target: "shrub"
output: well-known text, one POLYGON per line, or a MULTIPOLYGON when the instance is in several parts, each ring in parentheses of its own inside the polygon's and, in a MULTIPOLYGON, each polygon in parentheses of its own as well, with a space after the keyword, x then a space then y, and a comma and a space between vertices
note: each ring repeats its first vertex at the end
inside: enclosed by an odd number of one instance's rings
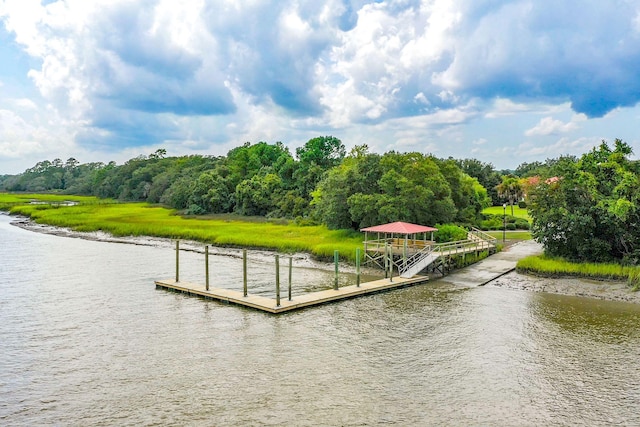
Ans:
POLYGON ((295 218, 294 223, 298 226, 302 227, 311 226, 315 226, 320 225, 318 222, 312 219, 311 218, 299 216, 295 218))
POLYGON ((525 201, 521 201, 519 202, 518 203, 518 207, 523 208, 521 209, 526 209, 527 207, 527 203, 525 201))
POLYGON ((498 218, 494 216, 491 216, 491 218, 481 221, 480 226, 481 230, 497 230, 501 229, 503 225, 502 223, 502 219, 498 218))
POLYGON ((437 243, 442 243, 454 241, 463 240, 467 238, 468 231, 463 228, 459 226, 452 224, 445 224, 443 225, 437 224, 438 231, 434 233, 434 238, 437 243))

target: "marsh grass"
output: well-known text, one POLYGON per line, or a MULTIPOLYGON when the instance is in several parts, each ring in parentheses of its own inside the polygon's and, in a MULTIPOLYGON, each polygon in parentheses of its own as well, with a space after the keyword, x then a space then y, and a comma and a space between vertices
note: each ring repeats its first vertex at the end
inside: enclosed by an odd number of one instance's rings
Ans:
POLYGON ((301 226, 291 223, 261 221, 240 221, 228 216, 220 219, 185 218, 178 215, 172 210, 143 203, 119 203, 93 198, 80 198, 72 196, 57 196, 50 200, 55 202, 73 200, 81 203, 75 206, 58 206, 42 204, 30 204, 31 199, 46 200, 40 195, 24 195, 0 194, 0 209, 9 210, 11 214, 26 215, 38 223, 67 228, 82 232, 102 231, 117 236, 149 236, 197 241, 218 246, 267 249, 286 253, 301 252, 308 252, 320 259, 333 259, 334 250, 339 250, 341 259, 355 262, 355 249, 362 246, 363 236, 358 232, 347 230, 330 230, 323 226, 301 226))
POLYGON ((35 202, 48 203, 54 206, 58 204, 70 201, 85 204, 96 204, 113 203, 113 201, 108 199, 99 199, 95 197, 87 196, 60 195, 56 194, 42 194, 20 193, 0 193, 0 210, 8 211, 13 206, 35 202))
POLYGON ((573 263, 560 258, 555 258, 542 255, 525 257, 518 262, 516 267, 518 272, 538 275, 548 277, 564 277, 568 276, 586 278, 598 280, 621 280, 625 281, 637 291, 640 287, 640 267, 631 266, 627 266, 611 263, 573 263))

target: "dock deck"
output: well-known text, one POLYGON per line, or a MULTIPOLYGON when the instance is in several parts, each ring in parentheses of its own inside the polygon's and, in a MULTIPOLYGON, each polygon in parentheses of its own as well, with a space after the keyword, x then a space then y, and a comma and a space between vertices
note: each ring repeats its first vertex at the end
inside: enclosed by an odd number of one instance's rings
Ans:
POLYGON ((242 292, 219 288, 210 288, 207 292, 205 285, 185 282, 177 282, 173 280, 165 280, 155 281, 156 288, 180 292, 209 299, 225 302, 276 314, 341 300, 394 289, 411 286, 429 281, 428 276, 417 276, 409 279, 397 277, 382 279, 378 280, 340 288, 336 290, 332 289, 309 293, 292 297, 290 302, 287 297, 281 298, 279 307, 275 299, 251 294, 245 297, 242 292))

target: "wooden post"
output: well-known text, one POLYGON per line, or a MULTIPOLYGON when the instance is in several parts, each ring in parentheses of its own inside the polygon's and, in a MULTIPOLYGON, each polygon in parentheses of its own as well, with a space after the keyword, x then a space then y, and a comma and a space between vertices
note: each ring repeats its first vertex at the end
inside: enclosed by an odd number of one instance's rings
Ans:
POLYGON ((407 238, 406 236, 403 245, 403 268, 406 268, 407 258, 407 247, 408 245, 407 238))
POLYGON ((338 250, 334 250, 334 262, 335 266, 334 285, 334 290, 338 290, 338 284, 339 268, 339 264, 338 266, 339 260, 339 252, 338 250))
POLYGON ((389 278, 391 283, 393 280, 393 269, 394 265, 393 261, 393 257, 392 253, 390 253, 389 258, 389 278))
POLYGON ((389 243, 385 242, 384 253, 384 262, 385 278, 388 278, 388 244, 389 243))
POLYGON ((275 254, 276 272, 276 306, 279 307, 280 305, 280 290, 279 259, 279 255, 275 254))
POLYGON ((179 240, 176 240, 176 250, 175 248, 176 254, 176 275, 175 282, 178 283, 179 281, 179 240))
POLYGON ((368 234, 369 233, 365 231, 365 236, 364 245, 365 255, 367 252, 368 235, 368 234))
POLYGON ((206 285, 206 290, 209 291, 209 246, 205 244, 205 265, 206 285))
POLYGON ((243 248, 243 297, 247 297, 248 293, 247 286, 247 250, 243 248))
POLYGON ((288 300, 291 301, 292 299, 292 257, 289 257, 289 263, 288 290, 288 300))
POLYGON ((359 287, 360 285, 360 248, 356 248, 356 286, 359 287))

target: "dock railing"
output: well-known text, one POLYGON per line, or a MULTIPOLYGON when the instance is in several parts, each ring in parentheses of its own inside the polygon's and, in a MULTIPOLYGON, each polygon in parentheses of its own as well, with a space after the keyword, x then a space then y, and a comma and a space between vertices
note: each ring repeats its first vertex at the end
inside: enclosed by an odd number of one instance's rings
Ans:
POLYGON ((400 277, 431 255, 436 253, 439 256, 447 255, 448 256, 468 253, 473 251, 477 251, 494 248, 497 242, 496 238, 476 228, 472 228, 468 233, 468 239, 431 245, 415 253, 409 257, 398 268, 400 277))
POLYGON ((385 248, 392 250, 395 253, 402 253, 405 248, 405 241, 407 250, 412 253, 419 252, 428 247, 432 246, 436 243, 432 240, 414 239, 408 239, 408 240, 396 238, 385 238, 381 239, 363 241, 365 252, 384 252, 385 248))
POLYGON ((487 233, 476 228, 472 227, 468 234, 469 239, 475 240, 476 239, 480 239, 485 241, 493 245, 497 245, 497 238, 494 237, 487 233))

